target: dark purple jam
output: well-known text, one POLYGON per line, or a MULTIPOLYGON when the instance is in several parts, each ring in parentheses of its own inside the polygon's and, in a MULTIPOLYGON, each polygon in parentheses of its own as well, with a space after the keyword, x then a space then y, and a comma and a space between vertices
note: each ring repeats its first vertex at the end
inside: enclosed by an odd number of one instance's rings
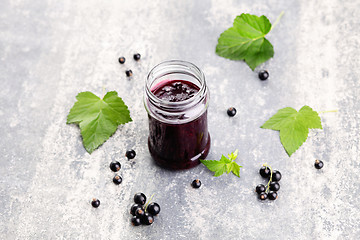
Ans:
MULTIPOLYGON (((151 155, 157 164, 163 167, 171 169, 184 169, 191 168, 199 164, 201 159, 205 159, 210 149, 210 138, 207 125, 207 109, 202 114, 192 121, 183 123, 170 123, 162 122, 154 118, 149 115, 149 131, 150 129, 148 144, 151 155)), ((151 91, 155 96, 163 100, 171 102, 180 102, 191 98, 199 91, 199 87, 190 82, 182 80, 169 80, 161 83, 154 87, 151 91)), ((174 120, 173 117, 162 115, 164 118, 174 120)), ((181 116, 177 119, 182 119, 181 116)))

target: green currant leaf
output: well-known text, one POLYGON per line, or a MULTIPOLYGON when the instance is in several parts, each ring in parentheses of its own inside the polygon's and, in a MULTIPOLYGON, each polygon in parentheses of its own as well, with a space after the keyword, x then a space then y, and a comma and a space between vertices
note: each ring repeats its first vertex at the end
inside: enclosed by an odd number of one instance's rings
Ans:
POLYGON ((321 120, 317 112, 312 110, 309 106, 304 106, 298 111, 290 107, 281 109, 260 127, 262 128, 276 130, 280 131, 280 139, 282 144, 289 156, 291 156, 306 140, 308 136, 309 130, 315 128, 322 129, 321 120))
POLYGON ((111 91, 106 94, 102 100, 91 92, 81 92, 76 96, 77 100, 67 116, 67 124, 74 123, 78 124, 80 128, 84 146, 87 151, 91 153, 108 139, 117 129, 118 125, 127 123, 132 121, 128 108, 123 101, 118 95, 116 91, 111 91))
POLYGON ((239 166, 236 162, 232 162, 232 170, 233 174, 234 174, 238 177, 240 177, 240 168, 243 166, 239 166))
POLYGON ((266 34, 270 32, 272 25, 265 15, 259 17, 255 15, 247 14, 244 13, 234 19, 233 27, 226 30, 220 35, 216 49, 216 53, 220 56, 233 60, 244 60, 252 70, 262 63, 273 57, 274 53, 272 44, 265 38, 266 34))
POLYGON ((214 172, 214 176, 217 176, 215 177, 222 175, 225 171, 226 173, 226 164, 225 162, 220 160, 221 161, 211 160, 200 160, 210 171, 214 172))
POLYGON ((243 166, 240 166, 234 161, 236 158, 238 154, 238 150, 237 149, 234 153, 228 154, 229 158, 226 158, 223 154, 219 161, 213 160, 200 160, 210 171, 214 172, 214 176, 217 176, 215 177, 222 175, 225 171, 228 175, 232 171, 236 176, 240 177, 240 168, 243 166))

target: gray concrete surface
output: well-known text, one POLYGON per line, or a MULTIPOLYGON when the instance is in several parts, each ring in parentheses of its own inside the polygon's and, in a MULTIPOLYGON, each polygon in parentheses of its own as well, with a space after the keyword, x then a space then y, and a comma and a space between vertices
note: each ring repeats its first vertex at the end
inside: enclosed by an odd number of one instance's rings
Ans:
POLYGON ((360 2, 352 0, 306 1, 285 0, 255 1, 250 0, 194 1, 69 1, 51 1, 2 0, 0 8, 0 239, 358 239, 360 234, 359 133, 359 110, 360 2), (147 117, 142 101, 143 85, 146 74, 155 64, 169 59, 180 59, 193 62, 204 71, 211 91, 211 101, 209 111, 209 127, 212 139, 212 146, 208 159, 215 159, 238 148, 240 152, 238 161, 242 166, 240 179, 230 174, 215 178, 203 165, 187 171, 173 172, 164 170, 154 165, 147 149, 147 117), (268 37, 275 48, 275 57, 257 69, 268 69, 270 73, 269 81, 261 82, 245 63, 225 60, 214 53, 219 34, 231 25, 235 16, 243 12, 266 15, 273 22, 283 9, 286 14, 268 37), (91 91, 101 96, 103 86, 108 90, 116 90, 129 106, 133 122, 119 127, 118 131, 101 147, 90 155, 83 148, 78 126, 66 124, 66 117, 79 91, 91 91), (258 128, 280 108, 290 106, 298 109, 306 104, 318 111, 339 109, 338 113, 321 114, 324 130, 312 130, 307 141, 290 159, 280 144, 278 132, 258 128), (133 194, 140 191, 148 195, 154 193, 163 210, 152 226, 135 228, 130 225, 129 209, 133 194), (258 174, 258 169, 265 161, 283 173, 279 198, 274 202, 259 202, 253 192, 256 185, 264 182, 258 174), (108 164, 115 159, 122 163, 123 184, 114 186, 108 164), (134 148, 138 155, 132 164, 124 158, 125 150, 134 148), (199 177, 204 185, 198 190, 191 189, 190 181, 199 177), (226 109, 234 105, 238 111, 236 117, 230 119, 226 114, 226 109), (320 172, 313 167, 315 158, 323 159, 325 166, 320 172), (101 205, 97 210, 90 207, 90 200, 94 197, 101 199, 101 205), (129 81, 124 74, 126 67, 134 71, 134 78, 129 81), (132 54, 138 52, 143 56, 139 63, 132 60, 132 54), (118 65, 117 58, 123 55, 128 59, 125 65, 118 65))

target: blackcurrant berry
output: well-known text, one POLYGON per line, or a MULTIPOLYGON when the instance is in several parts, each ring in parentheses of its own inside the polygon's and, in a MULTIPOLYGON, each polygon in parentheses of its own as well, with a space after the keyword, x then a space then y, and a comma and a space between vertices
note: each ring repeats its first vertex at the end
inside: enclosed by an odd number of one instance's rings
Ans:
POLYGON ((135 60, 137 61, 140 60, 141 56, 139 53, 136 53, 136 55, 135 53, 133 57, 134 59, 135 60))
POLYGON ((110 163, 110 169, 114 172, 116 172, 120 170, 121 169, 121 165, 118 161, 114 161, 110 163))
POLYGON ((100 201, 98 199, 94 198, 93 197, 91 204, 94 208, 98 208, 100 205, 100 201))
POLYGON ((142 193, 136 193, 134 196, 134 202, 138 204, 143 205, 146 203, 146 196, 142 193))
POLYGON ((120 57, 118 60, 120 64, 124 64, 126 60, 125 57, 120 57))
POLYGON ((270 177, 271 173, 270 167, 269 169, 267 166, 262 166, 259 171, 260 175, 264 178, 266 178, 270 177))
POLYGON ((128 159, 129 160, 135 158, 136 154, 137 153, 133 150, 129 150, 128 152, 127 150, 125 155, 128 159))
POLYGON ((280 184, 277 182, 271 182, 269 186, 269 188, 271 191, 275 191, 276 193, 280 188, 280 184))
POLYGON ((321 160, 317 160, 316 158, 314 165, 316 169, 321 169, 324 165, 322 161, 321 160))
POLYGON ((266 200, 268 197, 267 193, 263 192, 259 194, 259 199, 262 200, 266 200))
POLYGON ((228 116, 232 117, 235 116, 237 111, 236 110, 234 107, 230 107, 227 111, 228 116))
POLYGON ((277 182, 280 181, 282 176, 280 172, 276 170, 274 170, 272 174, 272 180, 273 182, 277 182))
POLYGON ((113 182, 117 185, 118 185, 122 182, 122 178, 118 175, 115 175, 113 179, 113 182))
POLYGON ((265 192, 266 189, 264 185, 262 184, 260 184, 256 186, 256 192, 259 194, 263 192, 265 192))
POLYGON ((152 215, 154 216, 158 214, 159 214, 160 210, 160 208, 159 204, 158 204, 154 202, 153 202, 148 205, 146 210, 152 215))
POLYGON ((269 74, 266 70, 262 70, 260 71, 258 77, 259 75, 260 80, 264 80, 268 79, 269 75, 269 74))
POLYGON ((144 210, 142 206, 143 205, 136 204, 136 203, 132 205, 130 209, 130 213, 134 216, 135 216, 135 213, 138 208, 142 208, 140 209, 144 210))
POLYGON ((199 179, 195 179, 192 183, 193 184, 191 184, 193 188, 199 188, 201 185, 201 181, 199 179))
POLYGON ((137 208, 135 211, 135 216, 140 218, 144 216, 145 214, 145 212, 143 208, 137 208))
POLYGON ((154 219, 152 215, 146 212, 144 215, 144 216, 141 217, 141 223, 147 225, 151 225, 154 221, 154 219))
POLYGON ((141 225, 141 219, 139 217, 133 216, 133 219, 132 217, 131 222, 133 226, 137 226, 141 225))
POLYGON ((125 72, 127 77, 131 77, 133 73, 132 74, 132 70, 126 70, 125 72))
POLYGON ((270 200, 276 200, 278 196, 277 194, 278 193, 274 191, 270 191, 268 194, 269 201, 270 200))

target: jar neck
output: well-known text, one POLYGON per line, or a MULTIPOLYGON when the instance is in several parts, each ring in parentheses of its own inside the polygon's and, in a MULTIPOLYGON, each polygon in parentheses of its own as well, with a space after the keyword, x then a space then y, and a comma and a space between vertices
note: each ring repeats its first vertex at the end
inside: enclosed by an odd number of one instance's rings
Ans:
POLYGON ((185 123, 193 120, 200 116, 207 109, 209 96, 209 92, 206 84, 205 77, 201 70, 193 64, 188 62, 177 60, 163 62, 153 68, 149 73, 146 80, 144 100, 145 106, 150 116, 159 120, 160 121, 170 123, 185 123), (198 92, 190 98, 182 101, 173 102, 159 98, 153 92, 156 86, 165 81, 171 81, 173 80, 178 80, 188 82, 195 85, 199 88, 198 92))

